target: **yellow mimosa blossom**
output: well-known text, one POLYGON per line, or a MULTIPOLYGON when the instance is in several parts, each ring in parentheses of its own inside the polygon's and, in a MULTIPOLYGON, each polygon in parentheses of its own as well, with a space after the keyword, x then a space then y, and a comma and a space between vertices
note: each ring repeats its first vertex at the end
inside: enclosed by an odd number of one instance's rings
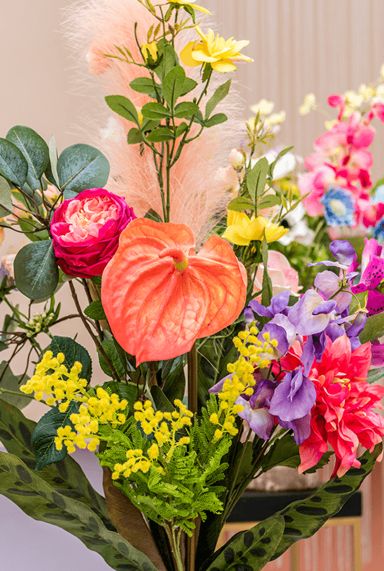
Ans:
POLYGON ((88 381, 80 377, 82 366, 80 362, 75 362, 70 370, 64 365, 65 357, 63 353, 60 353, 54 358, 52 351, 47 351, 43 356, 41 362, 37 364, 34 374, 26 384, 20 387, 21 392, 28 395, 33 394, 36 401, 42 401, 49 406, 54 406, 59 405, 59 410, 63 413, 67 411, 71 402, 81 402, 85 400, 86 389, 88 381))
POLYGON ((210 418, 210 422, 217 427, 214 436, 216 440, 220 440, 225 433, 235 436, 238 432, 236 425, 236 415, 243 410, 243 406, 236 403, 241 395, 252 396, 256 382, 254 376, 254 372, 256 368, 267 368, 276 357, 275 350, 278 344, 277 340, 271 339, 269 333, 265 333, 260 340, 258 328, 253 324, 249 329, 239 332, 238 336, 232 340, 239 353, 238 359, 233 363, 228 364, 227 368, 229 375, 224 381, 221 390, 218 394, 220 405, 218 413, 213 413, 210 418))
POLYGON ((168 0, 168 3, 173 5, 177 5, 181 7, 187 7, 201 12, 205 14, 211 14, 211 12, 206 8, 196 4, 194 0, 168 0))
POLYGON ((317 106, 316 103, 316 98, 314 94, 310 93, 305 96, 305 97, 303 102, 299 109, 299 113, 303 116, 308 115, 311 111, 315 110, 317 106))
POLYGON ((156 62, 158 58, 158 50, 157 44, 155 41, 141 45, 141 51, 143 56, 147 63, 150 59, 152 62, 156 62))
POLYGON ((236 41, 232 38, 226 40, 222 37, 210 29, 205 35, 200 28, 196 27, 200 40, 188 43, 182 51, 180 55, 183 62, 186 66, 197 66, 207 64, 211 65, 214 71, 225 73, 237 70, 234 62, 240 61, 249 62, 254 61, 249 57, 241 54, 241 50, 250 43, 247 41, 236 41))
POLYGON ((288 229, 272 223, 266 218, 262 216, 250 218, 246 213, 228 210, 227 228, 223 235, 223 237, 232 243, 241 246, 248 246, 253 241, 260 241, 265 240, 270 243, 278 240, 288 232, 288 229))

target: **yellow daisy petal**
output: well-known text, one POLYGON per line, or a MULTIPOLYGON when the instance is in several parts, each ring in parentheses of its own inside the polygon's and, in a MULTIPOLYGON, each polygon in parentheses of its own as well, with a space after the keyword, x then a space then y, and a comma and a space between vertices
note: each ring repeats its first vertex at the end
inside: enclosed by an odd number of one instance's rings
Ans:
POLYGON ((238 68, 229 60, 222 60, 211 64, 212 68, 216 71, 220 73, 229 73, 234 71, 238 68))
POLYGON ((182 61, 184 65, 191 67, 195 67, 200 65, 200 62, 196 61, 193 57, 192 54, 195 48, 196 44, 196 42, 189 42, 183 49, 180 54, 181 61, 182 61))

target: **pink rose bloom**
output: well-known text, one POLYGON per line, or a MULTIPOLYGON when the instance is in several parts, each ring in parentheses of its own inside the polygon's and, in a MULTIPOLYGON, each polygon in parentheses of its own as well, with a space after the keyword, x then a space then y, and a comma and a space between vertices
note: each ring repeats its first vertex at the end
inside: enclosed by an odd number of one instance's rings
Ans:
MULTIPOLYGON (((268 272, 272 282, 273 290, 273 295, 277 295, 277 294, 287 290, 295 294, 299 293, 299 277, 297 271, 292 268, 287 258, 279 252, 275 251, 270 251, 268 257, 268 272)), ((260 291, 262 288, 264 269, 264 265, 260 264, 255 278, 254 287, 254 292, 260 291)))
POLYGON ((81 192, 75 198, 64 201, 55 211, 51 223, 50 229, 54 251, 58 264, 65 273, 71 276, 83 278, 89 278, 102 275, 104 269, 117 250, 120 234, 130 221, 136 218, 133 209, 128 206, 123 198, 103 189, 92 189, 81 192))

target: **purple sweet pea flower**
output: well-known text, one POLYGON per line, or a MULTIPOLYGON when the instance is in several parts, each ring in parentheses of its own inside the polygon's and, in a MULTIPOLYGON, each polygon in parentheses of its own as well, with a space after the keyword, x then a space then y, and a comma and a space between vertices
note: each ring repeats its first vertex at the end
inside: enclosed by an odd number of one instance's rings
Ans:
POLYGON ((271 414, 275 415, 285 422, 289 422, 303 418, 310 412, 316 400, 316 390, 312 381, 304 375, 303 368, 297 370, 286 374, 282 382, 278 384, 271 401, 270 410, 271 414))
POLYGON ((271 321, 264 326, 260 334, 261 339, 264 333, 269 333, 271 338, 277 340, 278 342, 277 350, 280 356, 285 354, 296 338, 296 330, 294 326, 284 314, 277 314, 271 321))
POLYGON ((267 380, 261 380, 256 386, 255 391, 251 398, 247 400, 241 396, 236 402, 244 407, 239 416, 248 423, 252 431, 260 438, 264 440, 268 440, 272 433, 275 423, 274 418, 269 411, 270 402, 277 384, 267 380))
POLYGON ((281 313, 287 309, 289 303, 290 293, 289 291, 283 291, 272 298, 271 303, 267 308, 254 299, 250 302, 248 307, 256 314, 262 317, 273 318, 277 314, 281 313))
POLYGON ((324 299, 328 300, 333 299, 336 303, 338 312, 341 313, 348 308, 352 300, 352 294, 347 291, 339 291, 343 285, 343 277, 339 277, 332 271, 327 270, 318 274, 315 279, 315 286, 324 299))
POLYGON ((301 445, 311 434, 311 413, 300 419, 289 422, 280 421, 279 423, 283 428, 294 431, 294 438, 297 445, 301 445))
POLYGON ((336 240, 330 243, 329 248, 332 254, 337 261, 342 264, 346 267, 351 271, 357 267, 357 255, 355 250, 351 243, 345 240, 336 240))
POLYGON ((288 313, 288 319, 296 328, 297 334, 305 336, 319 334, 325 330, 332 318, 332 313, 336 307, 336 302, 332 301, 326 301, 325 303, 323 299, 315 290, 311 289, 307 291, 295 305, 291 307, 288 313))

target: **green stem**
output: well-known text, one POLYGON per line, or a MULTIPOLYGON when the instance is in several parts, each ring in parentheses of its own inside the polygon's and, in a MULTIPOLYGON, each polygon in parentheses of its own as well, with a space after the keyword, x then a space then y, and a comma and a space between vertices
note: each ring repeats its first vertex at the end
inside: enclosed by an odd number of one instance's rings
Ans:
POLYGON ((185 571, 180 547, 180 535, 181 531, 179 529, 178 533, 171 525, 165 528, 168 538, 170 544, 172 557, 177 571, 185 571))
POLYGON ((188 407, 193 413, 197 413, 198 407, 198 368, 197 347, 195 343, 188 355, 188 407))

